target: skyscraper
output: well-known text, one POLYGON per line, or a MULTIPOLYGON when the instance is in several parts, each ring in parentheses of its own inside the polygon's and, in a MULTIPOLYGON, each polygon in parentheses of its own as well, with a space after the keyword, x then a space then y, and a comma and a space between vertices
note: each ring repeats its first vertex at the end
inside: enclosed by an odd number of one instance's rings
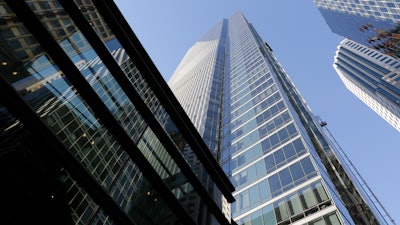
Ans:
POLYGON ((384 1, 377 1, 355 0, 346 1, 314 0, 314 2, 332 31, 346 38, 339 46, 335 58, 334 67, 341 79, 349 90, 396 129, 399 131, 400 101, 398 77, 400 52, 400 29, 399 25, 400 15, 400 11, 399 2, 394 0, 384 1))
POLYGON ((362 0, 350 0, 346 1, 326 0, 313 0, 332 31, 346 38, 351 39, 369 47, 380 51, 396 58, 400 58, 400 28, 399 24, 400 16, 400 3, 396 0, 380 0, 376 1, 362 0))
POLYGON ((191 224, 232 224, 227 209, 221 210, 219 205, 234 201, 232 194, 233 186, 188 118, 112 0, 43 1, 29 0, 0 0, 0 169, 0 224, 191 224), (218 193, 218 199, 214 199, 208 192, 210 186, 218 193))
POLYGON ((275 57, 270 46, 261 39, 253 27, 239 11, 227 19, 223 20, 212 28, 194 45, 189 49, 168 83, 185 110, 236 189, 234 196, 236 200, 231 206, 232 218, 239 224, 362 224, 386 224, 385 220, 374 205, 368 199, 368 195, 364 193, 339 155, 333 141, 324 133, 324 123, 317 120, 275 57))
POLYGON ((336 53, 334 67, 343 82, 349 90, 361 100, 396 129, 400 132, 400 62, 394 58, 383 54, 351 40, 345 39, 340 44, 336 53))

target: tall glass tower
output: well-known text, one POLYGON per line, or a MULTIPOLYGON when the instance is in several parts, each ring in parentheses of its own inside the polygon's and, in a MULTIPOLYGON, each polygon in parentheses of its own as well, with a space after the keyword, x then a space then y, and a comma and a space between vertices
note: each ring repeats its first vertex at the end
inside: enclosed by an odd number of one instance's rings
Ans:
POLYGON ((316 119, 299 93, 275 57, 270 46, 261 39, 253 27, 239 11, 228 19, 224 19, 210 30, 192 47, 188 51, 170 80, 169 85, 236 189, 234 196, 236 200, 231 206, 232 218, 239 224, 253 225, 292 224, 386 224, 385 220, 370 202, 337 153, 337 149, 329 137, 325 135, 322 123, 316 119))
POLYGON ((336 53, 334 67, 343 82, 349 90, 361 100, 396 129, 400 132, 400 62, 394 58, 383 54, 351 40, 345 39, 340 44, 336 53))
POLYGON ((399 24, 400 18, 400 3, 396 0, 381 0, 377 1, 361 0, 335 1, 337 0, 313 0, 322 15, 332 31, 346 38, 351 39, 369 47, 380 51, 396 58, 400 58, 400 28, 399 24))

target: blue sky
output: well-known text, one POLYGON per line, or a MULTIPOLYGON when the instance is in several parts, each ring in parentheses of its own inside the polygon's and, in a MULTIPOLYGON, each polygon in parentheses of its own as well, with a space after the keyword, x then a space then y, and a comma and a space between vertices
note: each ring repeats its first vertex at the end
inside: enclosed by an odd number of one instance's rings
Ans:
POLYGON ((164 1, 148 0, 144 1, 132 0, 115 0, 118 5, 146 50, 166 80, 170 77, 188 49, 207 31, 223 18, 227 18, 239 9, 254 26, 264 41, 268 42, 280 62, 310 106, 314 114, 318 115, 328 123, 328 128, 391 216, 395 221, 400 222, 400 214, 398 210, 400 183, 397 173, 400 169, 399 157, 400 134, 346 89, 338 77, 332 66, 334 54, 339 43, 343 38, 331 32, 329 28, 311 0, 302 1, 262 0, 217 0, 190 1, 174 0, 164 1))

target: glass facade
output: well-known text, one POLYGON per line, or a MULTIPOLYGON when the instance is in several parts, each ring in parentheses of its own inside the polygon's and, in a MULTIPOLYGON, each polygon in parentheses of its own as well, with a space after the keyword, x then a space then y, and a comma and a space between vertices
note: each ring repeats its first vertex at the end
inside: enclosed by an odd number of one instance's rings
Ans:
MULTIPOLYGON (((114 4, 88 0, 71 2, 59 1, 6 1, 0 1, 1 20, 0 31, 1 46, 0 103, 1 136, 0 144, 1 178, 5 184, 1 188, 1 224, 189 224, 231 224, 229 214, 220 209, 221 202, 231 202, 233 186, 220 168, 215 169, 216 161, 196 131, 188 125, 183 127, 181 122, 190 120, 170 102, 177 102, 171 94, 165 95, 166 90, 149 85, 152 79, 163 80, 149 60, 145 66, 138 58, 148 57, 144 51, 136 52, 131 49, 142 48, 133 34, 130 38, 132 45, 125 43, 126 34, 119 30, 124 22, 114 4), (220 195, 211 196, 207 191, 211 185, 220 195)), ((131 32, 129 27, 123 27, 125 32, 131 32)))
POLYGON ((236 189, 234 196, 236 200, 231 206, 232 217, 239 225, 306 224, 379 224, 377 218, 352 184, 340 162, 335 156, 335 150, 329 143, 320 125, 273 54, 270 46, 262 41, 251 24, 247 21, 241 13, 237 12, 229 18, 221 21, 202 37, 186 54, 170 80, 169 85, 195 125, 208 144, 217 143, 214 154, 236 189))
POLYGON ((396 129, 400 131, 400 76, 399 71, 400 65, 399 61, 394 58, 378 52, 351 40, 346 39, 340 43, 336 53, 334 67, 343 82, 349 90, 361 100, 396 129))
POLYGON ((351 39, 369 47, 396 58, 400 58, 400 43, 399 39, 400 35, 400 29, 399 25, 400 15, 400 3, 396 0, 375 1, 363 0, 335 1, 336 0, 313 0, 332 31, 346 38, 351 39))

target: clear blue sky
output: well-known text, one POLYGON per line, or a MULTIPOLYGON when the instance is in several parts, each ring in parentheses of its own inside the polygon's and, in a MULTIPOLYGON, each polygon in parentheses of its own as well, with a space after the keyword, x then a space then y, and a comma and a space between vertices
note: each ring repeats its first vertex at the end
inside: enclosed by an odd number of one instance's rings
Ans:
POLYGON ((314 114, 318 115, 328 123, 328 127, 358 170, 395 221, 400 224, 400 215, 398 203, 400 199, 400 182, 398 173, 400 169, 400 134, 346 89, 334 70, 332 66, 334 54, 337 46, 343 38, 331 32, 329 28, 311 0, 302 1, 262 0, 210 0, 196 1, 170 0, 166 1, 154 0, 139 1, 135 0, 115 0, 141 42, 166 80, 170 77, 188 49, 207 31, 223 18, 227 18, 239 9, 254 26, 264 41, 268 42, 280 62, 310 106, 314 114))

